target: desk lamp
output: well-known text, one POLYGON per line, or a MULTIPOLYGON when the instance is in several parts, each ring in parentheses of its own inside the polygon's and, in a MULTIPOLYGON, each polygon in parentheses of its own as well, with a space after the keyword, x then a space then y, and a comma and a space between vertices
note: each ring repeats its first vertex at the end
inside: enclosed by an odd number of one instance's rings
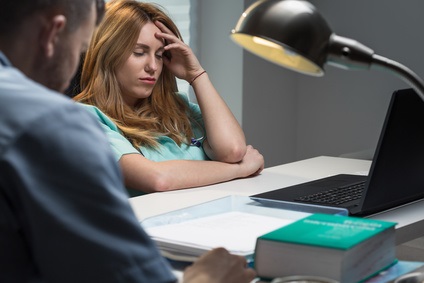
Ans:
POLYGON ((424 102, 424 85, 422 79, 407 67, 397 62, 376 54, 369 48, 354 40, 336 35, 330 28, 324 19, 313 5, 306 1, 300 0, 261 0, 252 4, 241 16, 236 26, 232 31, 230 36, 234 42, 256 55, 274 63, 298 72, 314 76, 324 76, 324 63, 348 70, 381 69, 393 73, 411 85, 424 102))

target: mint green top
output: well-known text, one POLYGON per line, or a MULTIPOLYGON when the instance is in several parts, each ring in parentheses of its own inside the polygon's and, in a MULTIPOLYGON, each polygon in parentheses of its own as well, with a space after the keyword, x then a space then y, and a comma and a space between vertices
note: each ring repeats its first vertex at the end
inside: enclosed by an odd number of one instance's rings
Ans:
MULTIPOLYGON (((200 146, 181 144, 181 147, 173 140, 166 136, 162 136, 158 137, 159 146, 156 148, 145 147, 141 146, 138 150, 126 139, 113 121, 97 107, 91 105, 81 104, 85 109, 94 115, 101 125, 108 138, 110 144, 113 150, 116 161, 118 161, 124 154, 141 154, 148 159, 154 161, 179 160, 209 160, 201 145, 203 141, 202 137, 204 136, 205 130, 200 108, 197 104, 188 101, 187 95, 180 94, 189 106, 193 120, 198 123, 192 123, 192 125, 195 137, 192 137, 199 140, 200 146)), ((129 190, 131 196, 143 194, 139 191, 129 190)))

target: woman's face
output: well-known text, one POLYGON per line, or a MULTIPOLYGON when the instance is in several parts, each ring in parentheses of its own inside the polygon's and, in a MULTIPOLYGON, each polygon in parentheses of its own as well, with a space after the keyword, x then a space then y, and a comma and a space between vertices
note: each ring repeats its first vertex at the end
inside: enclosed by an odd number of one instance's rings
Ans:
POLYGON ((133 50, 133 51, 126 61, 117 71, 117 78, 121 89, 124 102, 131 107, 135 105, 138 100, 149 97, 162 71, 163 65, 162 57, 164 52, 164 43, 162 40, 155 37, 155 33, 161 31, 151 22, 149 22, 142 27, 136 45, 133 50))

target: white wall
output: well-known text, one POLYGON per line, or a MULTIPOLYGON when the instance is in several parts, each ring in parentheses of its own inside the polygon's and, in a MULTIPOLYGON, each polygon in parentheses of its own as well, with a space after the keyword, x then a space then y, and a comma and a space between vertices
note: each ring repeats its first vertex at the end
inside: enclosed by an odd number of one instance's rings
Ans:
POLYGON ((229 38, 230 31, 234 26, 244 8, 244 3, 240 0, 191 0, 196 2, 198 11, 197 24, 198 32, 197 53, 202 64, 215 86, 230 108, 241 125, 242 123, 242 87, 243 53, 229 38))
MULTIPOLYGON (((390 74, 374 71, 347 71, 328 66, 324 77, 320 78, 309 77, 286 70, 240 50, 228 37, 228 33, 234 26, 242 11, 242 0, 199 0, 201 8, 200 16, 201 34, 201 60, 216 85, 237 117, 242 117, 242 122, 248 141, 256 147, 264 154, 267 167, 279 164, 321 155, 339 156, 343 154, 371 149, 376 145, 391 94, 396 89, 409 87, 404 82, 390 74)), ((424 77, 424 68, 422 52, 424 48, 423 18, 424 4, 421 0, 311 0, 328 22, 336 34, 355 39, 373 49, 378 54, 400 62, 411 68, 420 76, 424 77)), ((244 0, 245 8, 255 0, 244 0)))

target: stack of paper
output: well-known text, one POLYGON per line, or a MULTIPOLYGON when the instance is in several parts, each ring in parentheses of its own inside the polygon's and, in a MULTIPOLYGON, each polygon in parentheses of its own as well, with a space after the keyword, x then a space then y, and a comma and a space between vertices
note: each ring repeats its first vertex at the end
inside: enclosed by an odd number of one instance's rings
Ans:
POLYGON ((347 211, 333 208, 321 207, 279 202, 257 202, 245 196, 229 196, 146 219, 140 223, 147 233, 153 238, 163 255, 171 259, 182 261, 192 261, 204 253, 214 248, 223 247, 232 253, 250 258, 253 256, 257 238, 266 233, 289 224, 295 221, 311 215, 310 210, 318 210, 324 213, 345 215, 347 211))
POLYGON ((154 240, 165 257, 177 260, 192 260, 205 252, 217 247, 223 247, 229 250, 231 253, 248 257, 252 255, 254 251, 257 237, 263 234, 288 224, 295 220, 289 219, 279 218, 237 211, 231 211, 225 213, 194 219, 178 223, 148 228, 145 230, 154 240))

